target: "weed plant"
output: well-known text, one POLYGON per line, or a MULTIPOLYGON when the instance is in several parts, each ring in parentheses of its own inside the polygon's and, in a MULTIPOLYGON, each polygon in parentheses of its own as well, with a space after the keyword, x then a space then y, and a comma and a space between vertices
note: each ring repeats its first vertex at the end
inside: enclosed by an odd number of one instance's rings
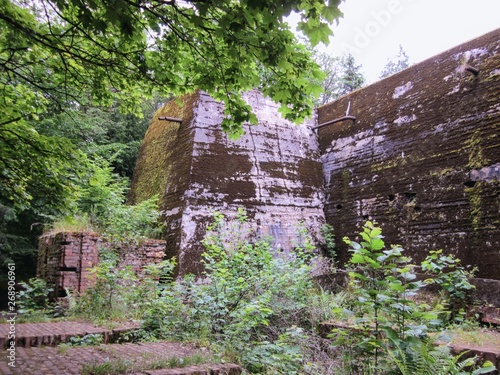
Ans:
POLYGON ((468 280, 474 276, 475 269, 467 270, 461 265, 461 261, 452 255, 444 255, 442 250, 430 251, 428 255, 421 265, 422 271, 433 276, 425 281, 429 284, 434 284, 438 286, 440 295, 447 307, 447 316, 446 321, 451 322, 460 323, 464 322, 466 315, 466 308, 471 300, 471 291, 475 287, 468 280))
POLYGON ((112 320, 139 320, 145 312, 146 301, 155 300, 159 292, 158 286, 160 278, 165 274, 170 274, 174 266, 173 262, 167 261, 144 267, 144 275, 137 275, 130 266, 122 267, 117 267, 118 255, 110 249, 101 249, 100 262, 90 270, 90 286, 74 301, 72 314, 93 321, 101 322, 112 320))
POLYGON ((146 370, 181 368, 196 365, 201 365, 209 363, 214 364, 220 362, 216 357, 199 354, 195 354, 191 356, 179 357, 174 356, 165 358, 149 358, 149 356, 144 356, 134 361, 127 360, 122 358, 112 358, 106 361, 99 363, 90 363, 84 364, 82 371, 82 375, 110 375, 131 373, 142 372, 146 370))

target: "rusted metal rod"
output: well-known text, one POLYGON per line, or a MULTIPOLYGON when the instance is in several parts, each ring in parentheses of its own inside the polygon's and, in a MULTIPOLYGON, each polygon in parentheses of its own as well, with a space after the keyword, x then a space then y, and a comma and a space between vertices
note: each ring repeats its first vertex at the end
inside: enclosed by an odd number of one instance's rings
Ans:
POLYGON ((347 120, 352 120, 354 124, 356 120, 356 117, 348 115, 332 120, 326 122, 313 127, 312 126, 312 130, 315 130, 323 127, 329 125, 347 120))
POLYGON ((477 76, 479 74, 480 70, 476 68, 469 65, 467 65, 466 64, 465 69, 470 72, 475 76, 477 76))
POLYGON ((166 116, 161 116, 163 117, 158 117, 158 120, 170 121, 175 122, 182 123, 183 120, 179 118, 168 117, 166 116))

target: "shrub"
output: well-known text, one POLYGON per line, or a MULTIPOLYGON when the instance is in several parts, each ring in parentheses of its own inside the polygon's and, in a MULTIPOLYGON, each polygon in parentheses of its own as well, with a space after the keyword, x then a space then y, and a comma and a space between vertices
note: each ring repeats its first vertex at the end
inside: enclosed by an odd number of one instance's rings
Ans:
POLYGON ((440 286, 440 292, 446 303, 449 310, 449 322, 462 322, 466 314, 465 310, 467 305, 471 299, 471 291, 475 288, 468 280, 473 277, 474 270, 468 271, 461 265, 461 261, 452 255, 444 255, 442 250, 430 251, 428 255, 421 265, 422 271, 433 277, 426 280, 426 283, 440 286))
POLYGON ((170 273, 173 268, 173 262, 165 261, 159 264, 146 266, 144 277, 139 278, 130 266, 122 267, 117 267, 118 256, 110 250, 101 249, 100 262, 90 270, 90 276, 91 282, 89 288, 76 300, 73 313, 92 320, 122 319, 141 318, 148 306, 146 301, 156 299, 159 291, 158 286, 160 277, 165 273, 170 273))
POLYGON ((31 278, 28 283, 24 282, 20 282, 20 284, 24 290, 19 291, 17 300, 18 312, 26 315, 30 315, 36 312, 47 313, 52 307, 49 299, 49 295, 54 290, 48 286, 45 280, 37 278, 31 278))
MULTIPOLYGON (((430 326, 436 326, 440 323, 437 312, 431 311, 428 305, 415 302, 414 297, 425 283, 416 280, 411 259, 403 255, 404 250, 399 246, 385 247, 381 230, 368 220, 360 233, 361 240, 360 244, 345 237, 344 241, 349 245, 352 256, 349 262, 351 269, 349 273, 353 287, 351 291, 357 298, 354 310, 348 313, 355 318, 349 333, 341 329, 335 331, 333 335, 337 337, 337 342, 348 348, 351 352, 352 368, 363 373, 408 374, 468 374, 462 369, 474 365, 474 360, 460 361, 460 357, 454 357, 447 349, 436 349, 426 334, 430 326), (356 352, 365 358, 362 362, 354 360, 356 352)), ((454 302, 464 297, 464 292, 470 289, 467 279, 468 274, 459 267, 459 261, 452 257, 441 256, 441 251, 432 251, 422 265, 423 270, 435 272, 437 277, 432 281, 442 286, 454 302)), ((480 369, 474 370, 475 374, 492 372, 492 367, 488 363, 480 369)))
POLYGON ((204 343, 210 342, 214 350, 221 351, 234 360, 240 361, 252 371, 280 374, 303 373, 305 366, 313 367, 307 359, 313 356, 312 347, 319 352, 324 348, 319 343, 315 325, 320 319, 311 316, 309 309, 316 294, 310 273, 309 260, 312 256, 311 240, 302 229, 299 234, 296 251, 289 255, 274 252, 271 247, 271 239, 259 238, 249 230, 244 210, 239 210, 234 220, 229 223, 221 213, 214 213, 214 223, 210 225, 203 243, 206 249, 203 259, 206 271, 203 279, 196 280, 192 275, 171 283, 163 289, 158 299, 152 302, 143 327, 161 337, 180 339, 200 340, 204 343), (315 343, 309 346, 306 342, 315 343))
POLYGON ((100 159, 92 161, 92 174, 86 177, 74 197, 73 208, 70 215, 57 217, 52 224, 52 231, 66 230, 71 231, 95 231, 101 234, 103 239, 109 242, 117 244, 136 243, 147 238, 155 238, 163 231, 159 222, 160 213, 157 202, 157 195, 136 205, 126 205, 127 180, 115 174, 107 161, 100 159))
POLYGON ((357 310, 353 311, 355 328, 359 339, 357 346, 366 354, 372 356, 372 368, 376 369, 382 367, 385 353, 384 349, 389 341, 397 345, 405 345, 412 342, 411 337, 423 337, 427 330, 427 325, 422 323, 423 318, 431 322, 437 318, 436 314, 423 312, 421 307, 411 299, 423 285, 416 277, 412 271, 414 267, 410 262, 409 258, 403 255, 403 249, 399 246, 392 246, 386 250, 381 230, 368 220, 359 235, 363 240, 359 243, 345 238, 344 241, 349 245, 352 256, 349 262, 352 270, 349 275, 354 286, 352 291, 358 299, 355 303, 357 310))
POLYGON ((129 205, 121 204, 113 205, 108 208, 108 213, 105 217, 101 218, 101 231, 104 239, 110 242, 119 244, 124 243, 137 243, 142 240, 148 238, 157 238, 161 233, 161 227, 158 222, 160 215, 157 202, 157 195, 136 205, 129 205))

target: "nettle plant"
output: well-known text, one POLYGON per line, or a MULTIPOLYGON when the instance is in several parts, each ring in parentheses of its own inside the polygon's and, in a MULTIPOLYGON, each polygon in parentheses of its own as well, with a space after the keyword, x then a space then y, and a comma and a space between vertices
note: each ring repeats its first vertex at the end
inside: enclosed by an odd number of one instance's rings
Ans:
POLYGON ((344 241, 349 245, 352 256, 349 262, 351 270, 349 274, 351 281, 352 291, 357 298, 353 313, 355 330, 359 333, 359 341, 356 345, 366 353, 371 354, 373 359, 372 367, 377 368, 381 366, 381 359, 388 344, 402 346, 412 342, 414 338, 421 338, 425 336, 429 325, 438 324, 437 313, 428 311, 428 306, 424 304, 417 304, 413 298, 420 289, 424 286, 423 282, 417 280, 411 259, 403 254, 404 249, 396 244, 387 249, 382 238, 382 230, 369 221, 364 224, 359 236, 363 239, 359 243, 344 237, 344 241))

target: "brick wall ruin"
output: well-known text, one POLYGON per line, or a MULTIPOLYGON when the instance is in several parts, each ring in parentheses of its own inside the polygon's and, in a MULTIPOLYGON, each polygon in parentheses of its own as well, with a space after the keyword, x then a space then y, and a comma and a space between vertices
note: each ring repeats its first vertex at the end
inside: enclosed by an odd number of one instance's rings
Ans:
MULTIPOLYGON (((41 237, 39 241, 37 272, 37 277, 43 278, 54 290, 54 297, 64 295, 66 289, 79 293, 84 291, 89 285, 90 268, 98 264, 99 248, 108 246, 101 241, 96 233, 59 232, 54 234, 47 234, 41 237)), ((135 273, 139 274, 145 265, 157 263, 163 260, 165 256, 165 241, 159 240, 147 240, 139 245, 130 245, 121 252, 118 267, 131 266, 135 273)))
POLYGON ((341 261, 346 261, 348 253, 341 240, 343 236, 354 237, 365 219, 375 220, 383 227, 386 242, 402 244, 416 261, 422 260, 428 250, 442 248, 461 258, 465 264, 478 266, 478 277, 500 279, 500 139, 500 66, 499 51, 500 29, 439 55, 317 109, 317 118, 297 127, 279 117, 276 105, 255 91, 245 95, 259 118, 259 126, 245 126, 246 134, 238 141, 229 141, 221 129, 222 105, 201 92, 169 103, 156 113, 141 147, 133 182, 130 200, 135 204, 158 193, 166 222, 167 255, 178 257, 180 273, 200 272, 201 240, 213 209, 231 214, 239 205, 246 208, 254 224, 261 232, 276 236, 277 247, 290 248, 294 225, 303 218, 316 231, 325 220, 334 227, 341 261), (357 120, 342 121, 314 130, 310 128, 345 116, 347 109, 357 120), (160 121, 161 116, 181 118, 182 122, 160 121))
POLYGON ((60 296, 67 287, 74 292, 83 291, 86 287, 86 281, 89 274, 88 269, 96 265, 98 261, 98 245, 99 237, 94 233, 79 233, 61 232, 56 234, 44 235, 39 239, 37 273, 37 277, 43 278, 49 286, 53 287, 55 296, 60 296))
MULTIPOLYGON (((500 279, 500 54, 500 29, 484 36, 466 43, 317 109, 318 124, 344 116, 348 107, 349 113, 357 118, 355 123, 349 120, 318 128, 319 143, 326 185, 325 213, 327 222, 333 226, 338 240, 345 236, 354 236, 361 222, 366 219, 376 220, 382 227, 388 243, 399 243, 419 262, 430 249, 442 249, 459 257, 463 263, 478 266, 478 277, 500 279), (480 70, 478 75, 473 74, 471 67, 480 70)), ((346 246, 340 243, 342 260, 347 260, 346 246)))

